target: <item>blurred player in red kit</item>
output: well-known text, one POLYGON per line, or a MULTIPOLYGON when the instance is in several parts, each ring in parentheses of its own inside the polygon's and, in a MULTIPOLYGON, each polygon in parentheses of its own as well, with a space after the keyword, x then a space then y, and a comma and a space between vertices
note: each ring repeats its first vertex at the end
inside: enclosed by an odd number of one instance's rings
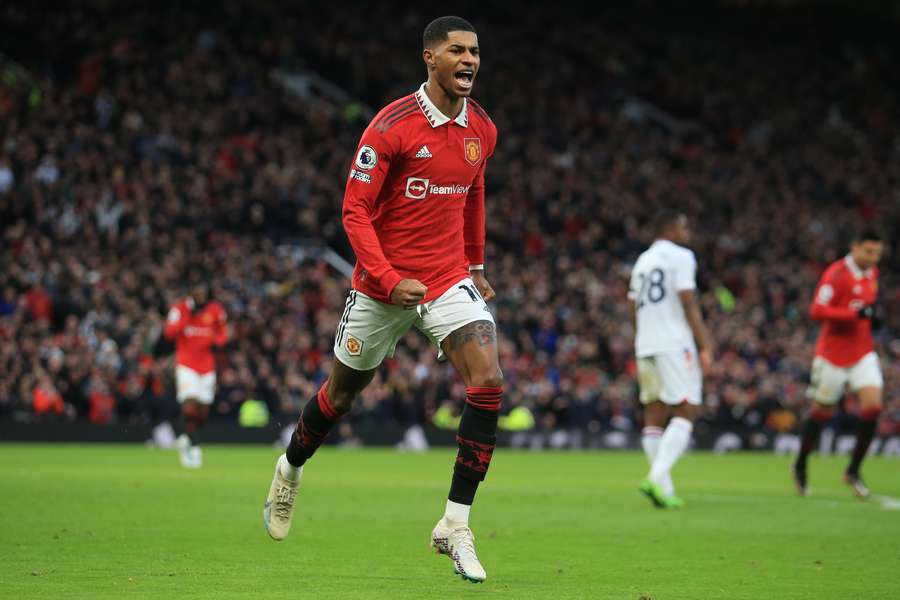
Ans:
POLYGON ((836 405, 843 396, 845 385, 857 396, 860 408, 856 433, 856 443, 850 463, 844 474, 844 480, 861 499, 871 495, 860 475, 860 468, 875 432, 878 417, 881 413, 883 380, 878 357, 874 350, 872 323, 877 298, 878 274, 877 266, 883 251, 882 237, 876 232, 866 228, 853 239, 849 254, 829 266, 820 279, 810 309, 811 318, 822 322, 811 373, 811 382, 807 394, 813 401, 810 413, 801 425, 801 449, 793 467, 793 475, 798 494, 808 495, 807 458, 817 444, 823 425, 831 420, 836 405))
POLYGON ((223 346, 228 340, 225 309, 218 302, 209 299, 209 286, 204 282, 196 279, 191 288, 189 296, 176 303, 168 312, 164 332, 165 337, 175 344, 176 365, 175 369, 176 397, 181 407, 180 434, 176 441, 182 466, 198 469, 202 464, 202 454, 200 448, 194 445, 191 436, 206 422, 215 393, 216 381, 215 362, 213 347, 223 346))
POLYGON ((457 435, 458 450, 444 514, 432 531, 430 542, 435 551, 450 556, 458 575, 478 583, 487 577, 475 553, 474 538, 468 526, 470 509, 480 482, 484 479, 493 455, 502 391, 495 324, 486 304, 495 294, 484 274, 485 217, 484 204, 484 172, 496 144, 497 130, 485 111, 469 97, 481 63, 477 36, 471 24, 459 17, 440 17, 424 30, 422 58, 429 78, 417 91, 395 101, 378 113, 362 135, 347 179, 343 207, 343 224, 357 258, 352 288, 335 334, 333 367, 326 383, 304 408, 286 453, 279 457, 263 513, 267 533, 276 540, 284 539, 290 530, 296 494, 303 468, 335 423, 349 411, 356 396, 370 383, 377 368, 412 326, 423 332, 456 369, 466 385, 467 396, 457 435))

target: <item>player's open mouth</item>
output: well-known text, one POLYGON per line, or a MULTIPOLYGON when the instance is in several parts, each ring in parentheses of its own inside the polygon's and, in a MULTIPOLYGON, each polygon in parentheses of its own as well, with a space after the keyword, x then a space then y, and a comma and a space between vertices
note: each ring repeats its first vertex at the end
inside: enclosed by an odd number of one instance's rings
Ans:
POLYGON ((461 87, 466 89, 471 88, 474 80, 474 70, 460 70, 455 73, 454 77, 457 82, 461 87))

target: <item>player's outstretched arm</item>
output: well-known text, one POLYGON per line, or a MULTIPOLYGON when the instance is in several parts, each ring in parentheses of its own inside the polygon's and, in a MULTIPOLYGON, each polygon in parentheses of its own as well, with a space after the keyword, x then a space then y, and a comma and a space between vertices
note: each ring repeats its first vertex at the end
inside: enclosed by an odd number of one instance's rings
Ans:
POLYGON ((703 319, 702 314, 696 294, 693 290, 683 290, 678 293, 684 310, 686 318, 691 329, 696 343, 699 349, 701 366, 704 370, 708 370, 712 366, 713 352, 712 341, 703 319))

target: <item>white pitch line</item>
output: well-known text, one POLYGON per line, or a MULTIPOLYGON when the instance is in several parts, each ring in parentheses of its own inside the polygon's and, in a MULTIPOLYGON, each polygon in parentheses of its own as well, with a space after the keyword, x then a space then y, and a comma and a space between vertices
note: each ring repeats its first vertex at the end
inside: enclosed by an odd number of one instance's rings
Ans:
MULTIPOLYGON (((696 501, 701 502, 748 503, 757 503, 764 497, 758 496, 746 496, 715 494, 696 494, 696 501)), ((863 507, 867 504, 856 502, 839 502, 835 501, 834 497, 826 492, 811 497, 803 498, 802 502, 814 503, 832 508, 852 506, 857 507, 863 507)), ((900 498, 881 495, 873 495, 872 499, 878 502, 884 510, 900 510, 900 498)), ((771 499, 771 497, 766 497, 766 499, 771 499)), ((784 498, 788 497, 787 493, 784 498)))
MULTIPOLYGON (((772 500, 774 497, 764 496, 754 496, 750 495, 746 496, 715 494, 697 494, 687 498, 701 502, 739 503, 758 504, 764 500, 772 500)), ((830 508, 837 508, 842 505, 838 502, 822 497, 817 498, 807 498, 801 499, 805 502, 814 503, 827 506, 830 508)), ((786 494, 776 498, 794 500, 793 495, 786 494)))
POLYGON ((877 495, 873 497, 880 502, 883 508, 887 510, 900 510, 900 499, 891 497, 889 496, 877 495))

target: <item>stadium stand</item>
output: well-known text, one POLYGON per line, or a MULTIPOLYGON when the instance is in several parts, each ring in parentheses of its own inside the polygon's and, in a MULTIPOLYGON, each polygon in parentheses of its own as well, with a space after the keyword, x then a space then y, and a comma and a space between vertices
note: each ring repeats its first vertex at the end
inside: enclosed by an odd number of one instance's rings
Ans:
MULTIPOLYGON (((488 170, 488 274, 499 296, 495 303, 509 406, 528 406, 542 429, 634 430, 639 424, 626 293, 629 265, 650 240, 645 223, 660 203, 681 206, 694 221, 705 312, 718 345, 717 363, 707 379, 704 428, 791 432, 802 407, 816 329, 806 311, 818 274, 843 252, 852 228, 875 223, 889 234, 880 295, 886 323, 879 331, 888 409, 881 434, 900 433, 900 170, 898 51, 890 30, 862 32, 839 14, 815 30, 804 28, 802 14, 767 22, 764 10, 705 8, 721 17, 720 29, 702 29, 687 15, 655 14, 636 19, 632 9, 598 8, 592 19, 524 10, 513 27, 494 4, 468 13, 481 35, 485 63, 474 93, 500 128, 500 143, 488 170), (741 50, 728 50, 737 35, 741 50)), ((366 124, 355 103, 307 102, 272 80, 273 68, 310 70, 334 82, 359 103, 377 107, 419 85, 419 32, 431 15, 403 9, 404 19, 390 20, 400 4, 386 1, 368 13, 319 8, 314 14, 255 2, 252 9, 227 2, 224 15, 182 7, 150 12, 110 6, 53 13, 10 5, 0 9, 0 237, 0 419, 154 423, 172 411, 171 359, 158 342, 166 307, 185 290, 189 270, 202 268, 227 311, 236 336, 220 354, 220 385, 214 409, 217 419, 235 419, 242 401, 256 397, 289 423, 321 381, 348 281, 324 261, 298 260, 290 250, 304 240, 317 240, 352 260, 339 220, 343 183, 359 135, 366 124)), ((465 396, 461 385, 423 339, 412 333, 361 398, 350 422, 417 422, 465 396)))

